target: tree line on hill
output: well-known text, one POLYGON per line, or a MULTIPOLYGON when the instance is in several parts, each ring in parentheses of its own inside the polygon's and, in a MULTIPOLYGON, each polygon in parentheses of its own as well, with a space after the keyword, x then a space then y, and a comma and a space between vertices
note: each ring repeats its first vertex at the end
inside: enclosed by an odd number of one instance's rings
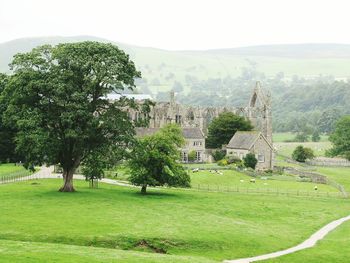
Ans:
MULTIPOLYGON (((272 99, 273 130, 276 132, 294 132, 300 134, 306 134, 311 137, 313 133, 325 133, 329 134, 334 128, 335 122, 342 116, 350 113, 350 108, 346 106, 350 100, 350 82, 336 80, 331 76, 320 76, 310 79, 303 78, 296 76, 290 79, 286 78, 282 71, 271 78, 266 77, 263 73, 259 72, 253 67, 243 69, 241 75, 235 78, 228 76, 221 78, 212 78, 205 80, 198 80, 196 77, 188 75, 183 83, 176 81, 172 87, 177 93, 177 100, 181 103, 190 105, 211 106, 234 106, 241 107, 247 105, 252 88, 256 80, 260 80, 265 88, 270 92, 272 99), (187 86, 187 91, 182 87, 187 86)), ((160 101, 168 100, 169 97, 167 92, 158 92, 156 99, 160 101)))

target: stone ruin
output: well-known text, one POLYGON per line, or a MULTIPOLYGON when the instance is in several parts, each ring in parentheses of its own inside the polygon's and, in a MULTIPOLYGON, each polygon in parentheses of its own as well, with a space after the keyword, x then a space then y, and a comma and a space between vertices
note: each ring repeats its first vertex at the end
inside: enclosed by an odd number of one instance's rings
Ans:
MULTIPOLYGON (((170 94, 170 100, 167 102, 158 102, 153 106, 149 115, 150 119, 149 128, 159 128, 170 123, 176 123, 186 128, 195 127, 199 127, 206 136, 209 124, 214 118, 219 116, 220 113, 227 112, 232 112, 236 114, 250 119, 256 130, 261 131, 268 141, 272 144, 272 126, 271 103, 271 98, 270 94, 264 94, 259 82, 256 82, 256 85, 253 91, 247 106, 243 107, 208 107, 183 105, 176 102, 173 90, 170 94)), ((140 117, 138 112, 129 112, 129 114, 133 120, 137 120, 140 117)))

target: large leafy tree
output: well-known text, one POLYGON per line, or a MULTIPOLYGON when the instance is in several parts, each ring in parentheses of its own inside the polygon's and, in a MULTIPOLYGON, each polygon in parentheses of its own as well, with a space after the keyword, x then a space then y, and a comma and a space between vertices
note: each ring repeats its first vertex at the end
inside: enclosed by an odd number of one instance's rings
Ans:
POLYGON ((58 164, 62 166, 64 183, 59 191, 66 192, 74 191, 73 182, 73 173, 80 164, 89 165, 88 161, 93 155, 97 158, 106 158, 110 161, 116 160, 124 155, 129 144, 133 138, 134 132, 133 125, 127 116, 126 107, 137 107, 136 102, 122 98, 116 101, 109 101, 106 96, 110 93, 134 88, 134 78, 140 77, 140 73, 135 69, 135 65, 124 52, 114 45, 88 41, 78 43, 60 44, 54 47, 47 45, 36 48, 30 52, 15 55, 11 67, 13 74, 5 90, 5 96, 10 99, 5 115, 7 122, 16 125, 19 130, 16 136, 17 149, 25 155, 27 163, 35 163, 58 164))
POLYGON ((223 112, 218 117, 213 119, 208 128, 208 137, 205 145, 209 148, 221 148, 221 145, 228 144, 233 135, 238 131, 247 131, 252 130, 253 127, 250 121, 242 117, 230 112, 223 112))
POLYGON ((334 131, 330 136, 329 140, 332 142, 333 146, 328 152, 328 154, 332 156, 336 156, 338 155, 343 156, 349 160, 350 160, 350 115, 347 115, 343 117, 336 123, 336 127, 334 131))
POLYGON ((3 92, 10 78, 9 76, 0 73, 0 162, 13 161, 19 161, 20 157, 15 151, 15 144, 14 139, 16 132, 15 127, 9 125, 5 125, 3 121, 3 114, 6 109, 8 104, 8 100, 4 96, 3 92))
POLYGON ((152 135, 141 138, 133 149, 129 163, 131 174, 130 181, 135 185, 141 186, 141 193, 146 194, 147 186, 161 186, 165 185, 170 186, 175 186, 190 187, 190 177, 184 169, 182 165, 178 162, 180 158, 179 149, 184 142, 184 139, 180 127, 173 125, 167 125, 158 132, 152 135))

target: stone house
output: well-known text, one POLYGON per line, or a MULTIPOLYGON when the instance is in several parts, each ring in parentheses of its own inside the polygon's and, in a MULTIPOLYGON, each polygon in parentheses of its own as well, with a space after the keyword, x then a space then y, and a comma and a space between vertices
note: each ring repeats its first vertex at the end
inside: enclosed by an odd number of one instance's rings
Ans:
MULTIPOLYGON (((198 128, 182 128, 182 132, 185 139, 185 143, 183 147, 181 149, 181 156, 182 162, 187 163, 188 161, 188 154, 193 151, 196 153, 196 158, 195 162, 204 162, 208 161, 208 155, 206 154, 205 145, 205 137, 203 133, 200 128, 196 127, 198 128)), ((158 128, 136 128, 136 136, 141 138, 145 136, 154 134, 155 133, 160 129, 158 128)))
POLYGON ((273 168, 274 150, 272 145, 260 131, 237 131, 231 139, 226 148, 226 155, 229 157, 237 157, 242 160, 248 153, 253 153, 258 161, 256 167, 257 170, 268 170, 273 168))

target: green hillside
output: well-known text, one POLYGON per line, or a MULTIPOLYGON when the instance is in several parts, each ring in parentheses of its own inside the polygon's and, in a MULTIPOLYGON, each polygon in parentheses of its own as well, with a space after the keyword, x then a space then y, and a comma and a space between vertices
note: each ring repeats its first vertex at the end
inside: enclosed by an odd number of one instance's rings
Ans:
MULTIPOLYGON (((129 54, 142 74, 142 79, 136 80, 137 92, 152 94, 158 100, 168 100, 168 91, 172 89, 176 91, 178 101, 184 104, 210 106, 236 106, 240 107, 246 105, 256 80, 260 80, 263 87, 271 92, 273 105, 274 131, 298 131, 307 124, 314 127, 321 121, 322 116, 334 115, 332 122, 341 115, 350 113, 347 106, 350 96, 350 83, 345 81, 350 78, 350 45, 332 44, 311 44, 259 46, 201 51, 171 51, 113 42, 129 54)), ((0 44, 0 72, 9 72, 9 64, 13 55, 19 52, 26 52, 39 45, 90 40, 106 42, 112 42, 105 39, 88 36, 78 36, 74 37, 53 37, 20 39, 0 44)))
MULTIPOLYGON (((328 44, 274 45, 203 51, 170 51, 146 47, 140 47, 114 42, 127 52, 133 59, 147 81, 148 85, 152 92, 162 91, 170 89, 173 85, 175 81, 180 81, 186 87, 186 77, 190 76, 199 80, 204 80, 210 78, 236 77, 240 75, 243 68, 254 66, 258 72, 263 72, 267 77, 272 76, 279 72, 283 72, 286 78, 296 75, 307 77, 312 77, 320 75, 332 75, 338 78, 347 78, 350 74, 347 69, 350 67, 350 45, 328 44)), ((6 72, 9 70, 8 65, 13 55, 19 52, 30 51, 33 47, 44 44, 56 44, 62 42, 73 42, 87 40, 92 40, 106 42, 113 42, 105 39, 88 36, 78 36, 74 37, 58 37, 32 38, 20 39, 0 44, 0 72, 6 72)))

